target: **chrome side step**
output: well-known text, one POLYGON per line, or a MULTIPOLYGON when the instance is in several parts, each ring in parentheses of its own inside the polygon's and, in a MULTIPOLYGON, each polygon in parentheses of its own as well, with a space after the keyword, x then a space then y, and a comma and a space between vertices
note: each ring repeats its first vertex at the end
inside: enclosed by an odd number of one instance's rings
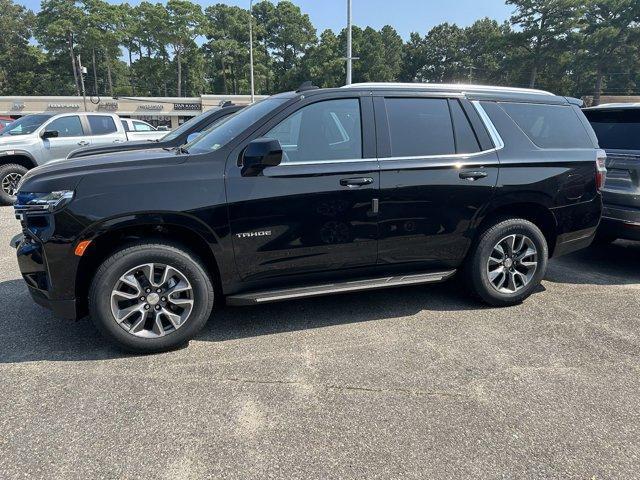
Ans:
POLYGON ((254 292, 238 294, 227 297, 227 305, 242 306, 281 301, 299 298, 319 296, 333 294, 385 288, 399 286, 442 282, 450 278, 455 274, 456 270, 426 273, 386 277, 342 282, 304 287, 254 292))

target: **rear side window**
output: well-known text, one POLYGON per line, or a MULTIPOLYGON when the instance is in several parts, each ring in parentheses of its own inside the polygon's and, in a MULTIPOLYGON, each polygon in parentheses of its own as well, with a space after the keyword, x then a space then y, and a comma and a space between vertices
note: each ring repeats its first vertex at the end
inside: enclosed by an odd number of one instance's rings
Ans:
POLYGON ((476 153, 481 150, 478 140, 471 126, 468 118, 459 101, 455 100, 450 101, 451 113, 453 120, 456 145, 456 151, 460 154, 467 154, 476 153))
POLYGON ((426 156, 437 155, 447 155, 455 153, 455 144, 454 135, 449 107, 447 99, 405 98, 386 98, 385 101, 389 126, 391 145, 391 156, 396 157, 426 156))
POLYGON ((593 144, 585 128, 576 113, 571 106, 534 104, 516 103, 500 103, 500 105, 534 144, 541 148, 569 149, 574 148, 593 148, 593 144))
POLYGON ((129 126, 127 122, 128 121, 122 120, 121 119, 121 123, 126 133, 130 131, 129 126))
POLYGON ((95 135, 103 135, 113 133, 115 133, 117 130, 115 123, 112 117, 106 116, 89 115, 88 119, 92 134, 95 135))
POLYGON ((139 122, 135 121, 133 123, 134 130, 143 132, 146 131, 153 131, 153 128, 149 125, 143 122, 139 122))
POLYGON ((598 110, 588 110, 584 112, 591 124, 597 136, 601 148, 609 149, 632 150, 640 150, 640 109, 623 109, 617 110, 602 111, 598 110))

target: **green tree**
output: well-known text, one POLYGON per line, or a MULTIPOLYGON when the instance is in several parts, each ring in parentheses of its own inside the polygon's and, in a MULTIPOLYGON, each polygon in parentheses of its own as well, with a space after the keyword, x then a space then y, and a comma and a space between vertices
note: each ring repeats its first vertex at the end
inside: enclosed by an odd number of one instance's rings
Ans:
POLYGON ((199 5, 193 3, 187 0, 168 0, 166 9, 169 15, 168 20, 168 41, 172 48, 177 69, 177 80, 176 91, 178 96, 183 96, 182 85, 182 56, 187 48, 192 47, 195 39, 200 33, 203 20, 202 10, 199 5))
POLYGON ((303 70, 303 76, 318 86, 324 88, 328 88, 337 87, 344 84, 346 73, 346 62, 343 60, 344 54, 339 38, 330 30, 326 30, 321 33, 319 41, 316 45, 310 47, 302 62, 303 70))
POLYGON ((595 71, 595 81, 593 95, 595 105, 599 105, 603 87, 603 82, 608 69, 613 66, 619 69, 632 62, 638 63, 637 23, 640 19, 640 3, 636 0, 591 0, 586 5, 585 17, 581 23, 581 32, 583 36, 584 55, 591 63, 595 71))
MULTIPOLYGON (((60 56, 65 53, 69 55, 74 83, 75 94, 80 95, 79 71, 75 54, 75 50, 78 40, 85 28, 85 14, 75 0, 42 0, 41 9, 37 16, 36 26, 34 31, 36 39, 49 55, 60 56)), ((67 77, 63 72, 59 72, 63 78, 67 77)))
POLYGON ((545 66, 551 58, 566 47, 566 40, 579 21, 582 1, 578 0, 507 0, 507 4, 514 5, 516 10, 510 21, 521 29, 513 38, 518 41, 517 45, 526 50, 530 66, 529 87, 535 87, 539 70, 545 66))

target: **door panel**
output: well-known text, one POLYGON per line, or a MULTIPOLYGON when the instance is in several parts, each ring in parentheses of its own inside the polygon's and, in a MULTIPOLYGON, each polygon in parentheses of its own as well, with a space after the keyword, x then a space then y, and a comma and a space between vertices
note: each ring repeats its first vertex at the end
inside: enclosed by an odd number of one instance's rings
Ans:
POLYGON ((273 124, 257 132, 253 138, 262 136, 279 140, 284 149, 282 165, 267 168, 257 176, 242 176, 238 161, 239 151, 235 151, 227 161, 227 193, 231 230, 237 267, 242 280, 256 280, 281 276, 329 271, 375 265, 377 257, 378 221, 376 214, 380 180, 378 163, 370 151, 375 148, 371 99, 346 98, 301 102, 287 110, 273 124))
POLYGON ((52 160, 64 159, 72 151, 91 144, 89 137, 86 136, 79 116, 75 115, 60 117, 55 119, 45 126, 45 131, 58 131, 58 137, 43 139, 43 148, 46 153, 47 161, 52 160))
POLYGON ((421 268, 457 267, 466 253, 473 236, 474 223, 483 207, 490 201, 497 183, 499 169, 497 153, 492 149, 483 150, 484 139, 478 138, 468 117, 469 112, 458 99, 422 98, 376 98, 375 102, 379 147, 381 151, 380 165, 381 171, 379 263, 384 264, 422 264, 421 268))
POLYGON ((284 165, 268 168, 261 177, 241 177, 237 167, 228 172, 227 189, 236 263, 242 279, 250 280, 293 274, 308 273, 372 265, 376 264, 378 228, 373 202, 379 191, 379 174, 377 160, 320 165, 284 165), (371 183, 360 186, 344 186, 340 181, 355 178, 371 178, 371 183))

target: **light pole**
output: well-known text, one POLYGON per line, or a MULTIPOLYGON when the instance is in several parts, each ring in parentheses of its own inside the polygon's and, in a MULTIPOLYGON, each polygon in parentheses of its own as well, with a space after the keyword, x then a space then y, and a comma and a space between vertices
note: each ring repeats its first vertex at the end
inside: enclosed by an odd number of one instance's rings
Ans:
POLYGON ((253 23, 252 6, 253 0, 250 0, 249 5, 249 11, 250 15, 249 20, 249 38, 250 46, 249 50, 250 56, 250 79, 251 99, 251 103, 254 103, 255 99, 254 71, 253 58, 253 23))
POLYGON ((349 85, 352 83, 352 25, 352 0, 347 0, 347 63, 346 84, 349 85))

